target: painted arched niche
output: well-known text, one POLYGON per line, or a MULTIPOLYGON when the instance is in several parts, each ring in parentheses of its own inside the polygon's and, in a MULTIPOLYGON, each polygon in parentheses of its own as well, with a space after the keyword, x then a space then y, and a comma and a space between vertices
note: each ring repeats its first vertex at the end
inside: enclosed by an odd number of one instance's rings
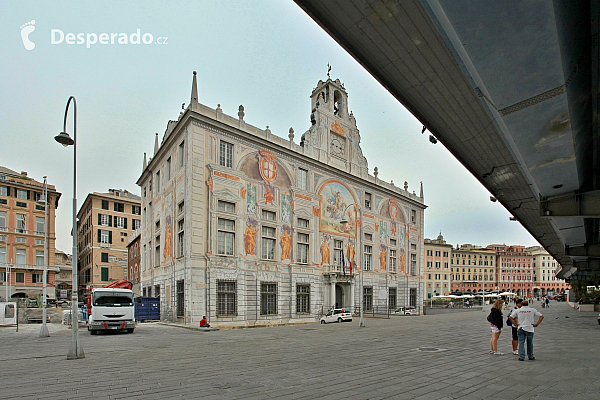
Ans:
POLYGON ((351 191, 346 185, 339 181, 331 180, 323 184, 318 193, 321 197, 319 214, 320 220, 320 231, 336 235, 351 237, 355 237, 356 233, 356 220, 359 217, 353 205, 356 204, 356 200, 351 191))

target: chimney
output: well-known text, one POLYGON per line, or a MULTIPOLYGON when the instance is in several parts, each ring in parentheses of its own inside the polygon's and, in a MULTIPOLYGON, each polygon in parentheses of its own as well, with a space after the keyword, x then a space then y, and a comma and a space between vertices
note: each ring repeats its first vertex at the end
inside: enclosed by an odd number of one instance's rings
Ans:
POLYGON ((21 175, 27 177, 28 175, 29 174, 25 171, 21 171, 21 175))

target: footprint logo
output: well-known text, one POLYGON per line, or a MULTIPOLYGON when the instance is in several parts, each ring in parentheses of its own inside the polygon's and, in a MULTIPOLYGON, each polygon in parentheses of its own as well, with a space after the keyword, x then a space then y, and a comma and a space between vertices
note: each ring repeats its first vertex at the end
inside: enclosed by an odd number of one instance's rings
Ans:
POLYGON ((33 21, 28 22, 20 27, 21 31, 21 35, 24 47, 27 49, 25 50, 31 50, 35 48, 35 43, 29 40, 29 34, 33 32, 35 29, 35 20, 31 20, 33 21))

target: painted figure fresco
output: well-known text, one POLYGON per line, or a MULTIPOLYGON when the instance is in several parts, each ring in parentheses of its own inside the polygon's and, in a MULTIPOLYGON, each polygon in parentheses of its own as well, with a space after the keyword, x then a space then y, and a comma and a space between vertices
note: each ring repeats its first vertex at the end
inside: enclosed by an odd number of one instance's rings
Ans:
POLYGON ((387 254, 385 245, 380 245, 380 256, 379 254, 380 262, 380 268, 383 270, 387 269, 386 268, 387 254))
POLYGON ((282 194, 281 197, 281 218, 283 223, 289 223, 291 222, 292 200, 291 196, 287 194, 282 194))
POLYGON ((354 263, 355 250, 354 243, 354 242, 351 238, 348 242, 347 251, 347 256, 349 263, 350 271, 351 276, 352 274, 352 270, 354 263))
POLYGON ((401 248, 400 250, 399 248, 400 258, 400 272, 402 273, 406 273, 405 268, 405 252, 403 248, 401 248))
POLYGON ((328 264, 329 264, 330 248, 329 250, 328 241, 328 237, 327 235, 323 235, 323 239, 322 241, 321 248, 322 260, 321 265, 328 264))
POLYGON ((172 257, 172 250, 173 230, 172 219, 171 215, 167 215, 166 219, 165 234, 165 239, 164 252, 163 252, 165 260, 169 257, 172 257))
POLYGON ((379 232, 380 234, 380 242, 386 243, 387 241, 387 222, 381 221, 383 222, 380 222, 379 232))
POLYGON ((283 232, 281 236, 280 236, 282 252, 282 260, 291 259, 292 239, 290 233, 291 230, 289 226, 285 225, 283 227, 283 232))
POLYGON ((353 206, 355 201, 348 189, 339 182, 331 182, 324 186, 320 192, 321 197, 320 218, 320 230, 324 232, 351 237, 354 237, 356 232, 356 213, 353 206), (348 221, 342 224, 342 220, 348 221))
POLYGON ((266 205, 267 204, 272 204, 274 197, 273 192, 272 194, 270 186, 266 186, 266 191, 264 195, 266 205))
POLYGON ((396 236, 397 230, 397 224, 394 222, 393 221, 390 225, 391 231, 391 236, 396 236))
POLYGON ((245 231, 244 236, 246 255, 255 255, 256 235, 258 232, 257 222, 253 218, 248 218, 247 227, 245 231))
POLYGON ((247 214, 257 215, 256 214, 256 195, 257 193, 256 186, 249 184, 247 186, 247 211, 246 209, 247 214))

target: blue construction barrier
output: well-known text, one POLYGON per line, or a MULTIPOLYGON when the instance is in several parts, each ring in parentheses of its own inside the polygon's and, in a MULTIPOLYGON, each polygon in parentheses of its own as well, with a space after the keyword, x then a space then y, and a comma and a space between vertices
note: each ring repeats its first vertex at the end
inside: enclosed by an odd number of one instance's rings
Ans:
POLYGON ((160 320, 160 297, 134 297, 135 317, 136 321, 142 322, 147 321, 156 321, 160 320))

